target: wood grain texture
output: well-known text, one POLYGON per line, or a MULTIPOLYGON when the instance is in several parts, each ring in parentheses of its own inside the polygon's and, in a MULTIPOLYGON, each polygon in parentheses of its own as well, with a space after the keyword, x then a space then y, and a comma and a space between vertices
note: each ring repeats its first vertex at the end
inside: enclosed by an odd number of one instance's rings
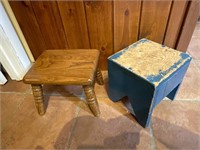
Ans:
POLYGON ((98 67, 96 74, 96 80, 99 85, 103 85, 104 83, 103 76, 100 69, 98 67))
POLYGON ((35 102, 35 105, 39 115, 44 115, 45 113, 44 99, 43 94, 42 86, 40 85, 30 85, 32 86, 32 90, 35 102))
POLYGON ((167 23, 170 10, 171 2, 172 1, 143 1, 141 19, 140 28, 139 39, 143 38, 147 38, 156 42, 161 43, 163 42, 163 40, 167 23))
POLYGON ((114 52, 116 52, 120 50, 137 41, 139 28, 140 11, 141 5, 141 1, 114 1, 114 52))
POLYGON ((93 84, 96 76, 96 71, 98 63, 99 57, 99 51, 94 49, 85 50, 77 49, 69 50, 48 50, 42 53, 42 55, 38 58, 34 64, 25 76, 24 78, 24 82, 30 84, 46 84, 67 85, 67 84, 74 85, 89 85, 93 84))
POLYGON ((85 1, 84 4, 85 2, 86 17, 88 26, 89 36, 91 47, 92 48, 97 49, 101 51, 100 61, 100 65, 99 63, 101 69, 107 69, 107 57, 113 54, 113 26, 112 7, 112 1, 85 1))
POLYGON ((90 48, 89 39, 86 21, 85 14, 84 5, 82 1, 59 1, 57 2, 59 7, 60 13, 65 31, 69 47, 69 48, 73 48, 77 49, 82 48, 90 48))
POLYGON ((184 52, 186 51, 190 41, 196 24, 199 16, 200 6, 200 2, 198 1, 191 1, 189 5, 188 11, 186 16, 185 21, 182 27, 181 32, 177 45, 176 49, 184 52))
POLYGON ((170 17, 169 19, 167 28, 165 37, 164 41, 164 45, 169 46, 167 47, 175 48, 175 47, 177 40, 182 24, 185 14, 186 9, 187 7, 188 1, 184 0, 186 1, 181 1, 175 0, 177 1, 173 1, 172 6, 170 17))
POLYGON ((67 44, 65 35, 61 19, 57 5, 56 1, 31 1, 32 6, 38 23, 40 27, 44 40, 46 44, 46 48, 49 49, 63 49, 68 47, 67 44))
POLYGON ((45 46, 44 40, 42 35, 34 13, 30 1, 9 1, 9 2, 17 20, 24 35, 35 59, 46 49, 46 44, 45 46))
POLYGON ((191 37, 195 25, 197 14, 197 2, 179 1, 180 0, 172 1, 146 1, 142 0, 136 1, 82 1, 36 1, 9 1, 19 24, 35 59, 46 49, 64 49, 68 48, 73 49, 87 49, 92 48, 100 50, 101 54, 99 64, 100 69, 107 69, 107 57, 138 40, 142 38, 147 38, 156 42, 161 43, 173 48, 177 48, 180 50, 185 51, 191 37))
POLYGON ((86 96, 87 102, 90 109, 94 115, 95 116, 99 116, 100 114, 99 106, 98 103, 95 92, 94 91, 94 86, 90 85, 87 85, 83 86, 84 91, 86 96))

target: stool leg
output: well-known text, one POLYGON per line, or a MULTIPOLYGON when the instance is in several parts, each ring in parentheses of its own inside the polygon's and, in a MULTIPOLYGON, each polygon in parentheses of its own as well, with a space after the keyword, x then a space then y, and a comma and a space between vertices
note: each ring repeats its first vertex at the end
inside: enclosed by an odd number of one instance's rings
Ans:
POLYGON ((44 115, 45 113, 44 102, 43 93, 42 86, 40 85, 31 85, 32 87, 32 89, 34 97, 36 109, 38 110, 39 115, 44 115))
POLYGON ((92 85, 84 85, 83 88, 85 93, 89 108, 90 108, 94 115, 95 116, 99 116, 100 114, 98 103, 96 97, 96 93, 95 95, 94 89, 92 85))
POLYGON ((96 80, 99 85, 103 85, 104 83, 102 74, 100 69, 98 67, 97 69, 96 76, 96 80))

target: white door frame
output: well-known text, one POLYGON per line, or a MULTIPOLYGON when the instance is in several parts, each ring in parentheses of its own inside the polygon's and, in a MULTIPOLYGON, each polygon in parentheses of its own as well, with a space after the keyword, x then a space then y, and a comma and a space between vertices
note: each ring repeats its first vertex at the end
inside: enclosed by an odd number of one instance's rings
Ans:
POLYGON ((4 8, 1 2, 0 3, 0 61, 3 66, 13 81, 14 80, 22 80, 25 74, 31 66, 31 63, 20 40, 4 8))

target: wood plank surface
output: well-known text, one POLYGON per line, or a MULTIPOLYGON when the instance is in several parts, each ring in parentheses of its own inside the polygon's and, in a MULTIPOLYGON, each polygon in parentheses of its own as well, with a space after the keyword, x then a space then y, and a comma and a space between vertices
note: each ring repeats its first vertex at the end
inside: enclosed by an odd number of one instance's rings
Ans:
POLYGON ((86 17, 88 26, 89 36, 91 47, 92 48, 97 49, 101 51, 100 62, 100 68, 103 69, 107 69, 107 57, 113 54, 113 20, 112 11, 113 13, 112 6, 112 1, 85 1, 84 4, 85 2, 86 17))
POLYGON ((120 50, 137 41, 139 28, 140 11, 141 5, 141 1, 114 1, 114 52, 116 52, 120 50))
POLYGON ((30 1, 9 1, 9 2, 17 20, 24 35, 35 59, 37 59, 40 54, 46 49, 46 46, 38 24, 33 11, 30 1))
POLYGON ((101 69, 107 69, 107 57, 131 44, 136 41, 142 38, 146 38, 162 44, 163 43, 168 46, 182 51, 186 50, 193 32, 199 10, 198 3, 197 1, 193 2, 183 1, 175 0, 177 1, 146 1, 142 0, 134 1, 85 1, 81 0, 81 1, 15 1, 9 1, 9 2, 35 59, 46 49, 62 49, 66 48, 77 49, 87 49, 92 48, 100 50, 101 53, 99 65, 101 69))
POLYGON ((62 84, 83 85, 92 85, 92 83, 94 83, 97 67, 99 56, 99 51, 94 49, 83 49, 85 50, 81 49, 72 50, 74 49, 66 50, 62 50, 58 49, 60 50, 48 50, 44 52, 40 56, 25 76, 24 78, 24 82, 26 83, 33 84, 62 84))
POLYGON ((83 1, 57 1, 60 12, 60 14, 62 18, 62 20, 66 35, 69 47, 70 48, 90 48, 89 38, 88 33, 86 20, 84 6, 83 1))
POLYGON ((179 40, 178 41, 176 49, 184 52, 186 51, 192 36, 194 30, 199 16, 200 6, 200 2, 198 1, 191 1, 189 5, 188 13, 187 13, 184 24, 183 24, 179 40))
POLYGON ((61 19, 56 1, 31 1, 32 6, 38 23, 40 27, 41 31, 42 34, 46 44, 47 49, 60 49, 69 47, 67 45, 67 44, 65 35, 61 19))
POLYGON ((171 2, 172 1, 143 1, 141 19, 140 28, 139 39, 143 38, 147 38, 156 42, 161 43, 163 42, 163 40, 167 23, 170 10, 171 2))
POLYGON ((184 19, 185 13, 187 7, 188 1, 184 0, 185 1, 181 1, 175 0, 174 2, 173 0, 172 6, 171 13, 168 24, 165 37, 164 41, 164 45, 169 46, 167 47, 175 48, 175 47, 180 30, 182 23, 184 19))

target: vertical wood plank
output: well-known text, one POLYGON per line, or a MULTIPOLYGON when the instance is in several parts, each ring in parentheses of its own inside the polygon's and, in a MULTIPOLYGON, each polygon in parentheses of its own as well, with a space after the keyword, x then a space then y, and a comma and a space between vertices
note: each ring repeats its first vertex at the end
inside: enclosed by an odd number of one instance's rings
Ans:
POLYGON ((186 51, 192 36, 194 30, 199 16, 200 6, 200 2, 198 1, 191 1, 189 5, 189 8, 186 16, 185 21, 182 27, 181 32, 179 39, 177 43, 177 45, 176 49, 184 52, 186 51))
POLYGON ((88 27, 90 43, 91 43, 91 48, 93 48, 97 49, 101 51, 100 61, 100 65, 99 63, 101 69, 107 69, 107 57, 113 54, 113 18, 112 14, 113 12, 112 1, 84 1, 85 5, 86 15, 88 27))
POLYGON ((37 59, 40 54, 46 49, 46 44, 45 46, 44 40, 41 33, 40 29, 34 14, 30 1, 9 1, 9 2, 17 20, 24 35, 26 39, 32 53, 35 59, 37 59))
POLYGON ((167 47, 175 48, 176 43, 178 39, 179 32, 183 21, 184 17, 188 2, 186 0, 182 1, 175 0, 177 1, 173 1, 172 10, 171 8, 171 13, 168 24, 166 32, 164 41, 164 45, 169 46, 167 47))
POLYGON ((137 41, 139 28, 140 9, 141 5, 141 1, 114 1, 114 52, 116 52, 120 50, 137 41))
POLYGON ((161 43, 163 42, 163 40, 167 23, 170 10, 171 2, 172 1, 143 1, 142 10, 141 21, 140 26, 140 30, 139 39, 143 38, 147 38, 156 42, 161 43))
POLYGON ((84 48, 90 48, 89 39, 86 21, 84 6, 83 1, 57 1, 59 8, 66 35, 69 47, 70 48, 75 48, 79 49, 84 48))
POLYGON ((67 44, 63 27, 60 15, 56 1, 31 1, 32 6, 38 23, 40 27, 42 34, 46 44, 46 47, 49 49, 61 49, 69 47, 67 45, 67 44))

